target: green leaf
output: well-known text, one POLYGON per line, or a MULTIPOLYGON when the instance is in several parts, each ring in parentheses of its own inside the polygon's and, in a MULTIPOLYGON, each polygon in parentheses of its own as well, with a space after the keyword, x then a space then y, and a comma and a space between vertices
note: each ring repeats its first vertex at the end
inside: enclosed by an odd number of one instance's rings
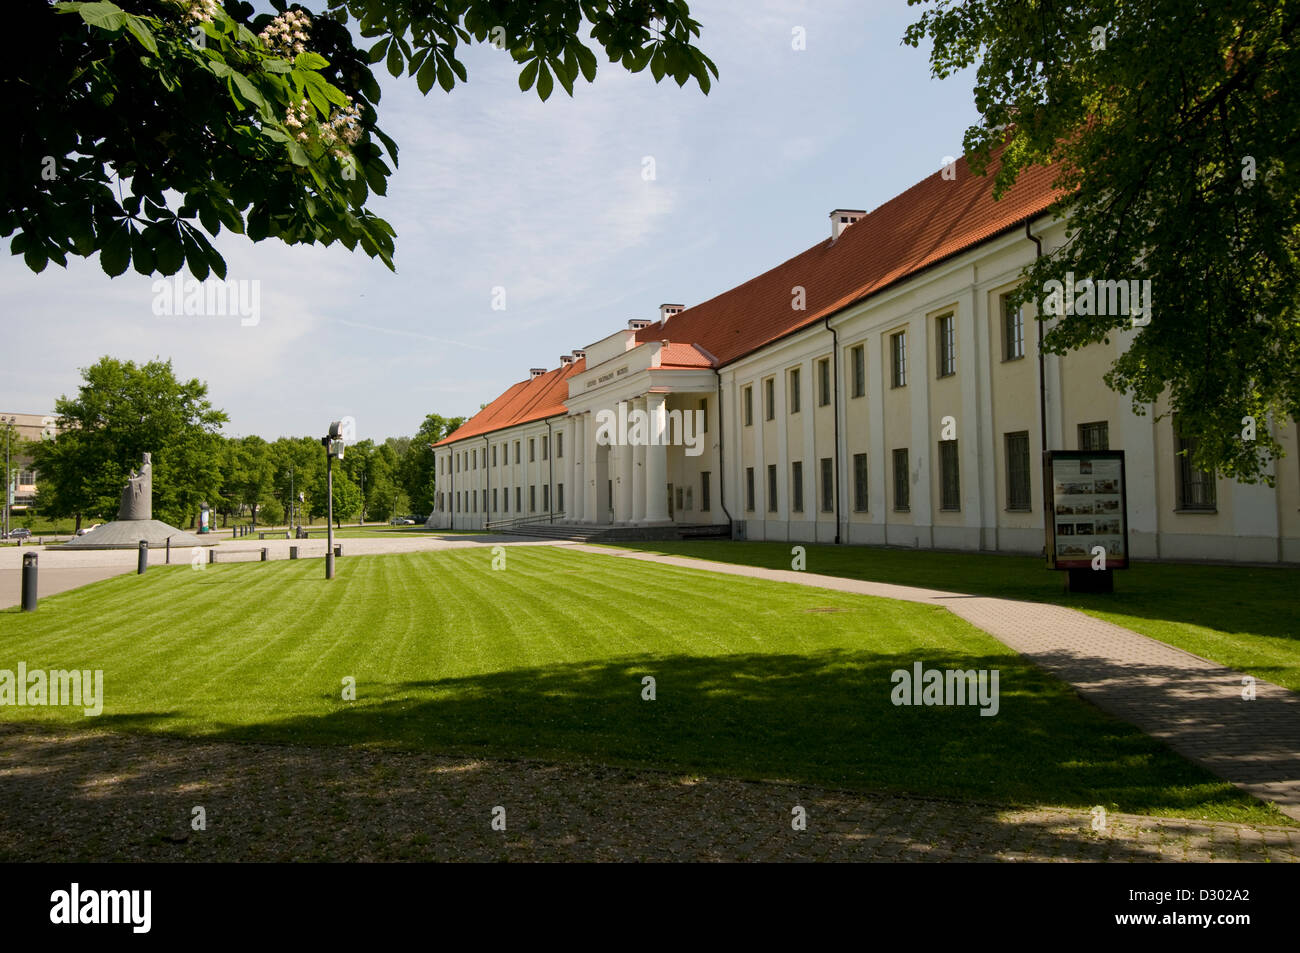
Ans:
POLYGON ((428 56, 418 70, 416 77, 417 86, 421 93, 427 95, 437 79, 438 70, 436 59, 432 56, 428 56))
POLYGON ((403 71, 403 59, 401 50, 397 44, 390 44, 387 56, 387 67, 391 75, 396 78, 401 76, 403 71))
POLYGON ((146 25, 140 18, 128 15, 126 19, 126 25, 128 29, 144 48, 154 55, 158 55, 158 46, 151 32, 146 25))
POLYGON ((179 271, 185 262, 185 255, 183 246, 175 225, 162 225, 157 232, 155 251, 158 271, 165 276, 170 276, 179 271))
POLYGON ((48 262, 48 258, 45 249, 38 246, 34 245, 26 250, 24 254, 24 258, 27 265, 33 272, 40 273, 44 270, 48 262))
POLYGON ((519 79, 519 86, 521 91, 526 91, 530 89, 537 77, 540 64, 540 57, 531 61, 521 72, 519 79))
POLYGON ((543 63, 538 72, 538 77, 537 88, 540 99, 544 101, 548 99, 553 89, 553 80, 550 72, 543 63))
POLYGON ((101 267, 108 276, 115 277, 125 272, 130 263, 131 251, 131 235, 125 223, 120 223, 113 228, 100 250, 100 259, 101 267))
POLYGON ((119 31, 127 21, 129 15, 115 4, 105 0, 101 2, 84 3, 78 10, 83 20, 89 25, 111 31, 119 31))
POLYGON ((386 55, 390 47, 392 40, 391 36, 386 36, 373 46, 368 53, 369 62, 372 64, 380 62, 386 55))
POLYGON ((325 57, 313 52, 308 51, 298 54, 293 61, 295 68, 310 70, 319 70, 328 66, 329 62, 325 57))
POLYGON ((597 71, 597 59, 593 52, 585 46, 579 44, 575 46, 575 51, 582 74, 589 83, 594 81, 597 71))

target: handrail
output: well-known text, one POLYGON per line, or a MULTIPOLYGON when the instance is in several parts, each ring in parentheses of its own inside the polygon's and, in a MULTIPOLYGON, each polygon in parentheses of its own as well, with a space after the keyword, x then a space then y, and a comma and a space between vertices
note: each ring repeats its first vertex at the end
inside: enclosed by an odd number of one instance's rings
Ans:
POLYGON ((518 517, 485 522, 485 529, 496 529, 545 522, 553 522, 557 519, 565 519, 565 513, 550 513, 518 517))

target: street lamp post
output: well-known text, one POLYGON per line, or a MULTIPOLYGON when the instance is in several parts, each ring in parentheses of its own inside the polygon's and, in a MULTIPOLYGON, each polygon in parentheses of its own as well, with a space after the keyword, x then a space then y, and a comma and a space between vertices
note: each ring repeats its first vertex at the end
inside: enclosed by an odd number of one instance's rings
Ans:
POLYGON ((12 499, 12 489, 10 467, 10 439, 13 425, 16 424, 16 417, 0 418, 5 426, 6 445, 4 479, 3 534, 2 538, 8 540, 10 531, 10 511, 12 499))
POLYGON ((329 434, 320 440, 326 449, 327 461, 327 531, 326 580, 334 578, 333 511, 332 474, 332 461, 336 456, 342 461, 344 450, 344 443, 341 436, 341 421, 335 421, 330 424, 329 434))

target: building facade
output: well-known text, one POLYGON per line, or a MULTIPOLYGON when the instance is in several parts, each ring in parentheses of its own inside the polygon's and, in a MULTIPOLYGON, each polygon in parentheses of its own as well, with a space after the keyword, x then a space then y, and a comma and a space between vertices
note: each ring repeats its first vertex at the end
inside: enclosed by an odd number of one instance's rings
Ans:
POLYGON ((960 160, 953 179, 937 173, 874 211, 835 209, 829 239, 744 284, 697 306, 662 305, 658 320, 641 320, 563 358, 557 370, 536 369, 437 446, 438 501, 429 526, 479 530, 505 522, 541 520, 593 525, 728 525, 737 538, 1036 553, 1044 548, 1042 449, 1125 451, 1130 553, 1135 559, 1182 558, 1260 562, 1300 562, 1300 468, 1296 422, 1265 421, 1288 453, 1274 464, 1275 488, 1216 478, 1192 469, 1164 405, 1139 408, 1106 387, 1102 376, 1140 327, 1064 356, 1042 355, 1040 397, 1039 316, 1032 304, 1016 309, 1007 302, 1025 265, 1065 240, 1064 225, 1046 213, 1056 196, 1047 169, 1028 170, 999 202, 991 198, 991 178, 975 177, 960 160))

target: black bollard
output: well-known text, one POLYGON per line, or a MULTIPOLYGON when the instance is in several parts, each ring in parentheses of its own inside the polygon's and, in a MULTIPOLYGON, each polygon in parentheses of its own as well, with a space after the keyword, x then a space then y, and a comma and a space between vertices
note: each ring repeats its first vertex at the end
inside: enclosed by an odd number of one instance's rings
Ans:
POLYGON ((22 563, 21 594, 21 607, 23 612, 31 612, 37 609, 37 586, 38 554, 34 552, 23 554, 22 563))
POLYGON ((165 560, 166 564, 170 565, 170 559, 171 537, 169 536, 166 540, 166 555, 165 560))
POLYGON ((216 548, 212 548, 208 550, 208 562, 213 565, 216 561, 216 548))
POLYGON ((334 556, 337 558, 341 558, 342 552, 342 548, 341 544, 334 544, 334 556))
POLYGON ((262 547, 260 553, 261 553, 260 560, 263 561, 268 561, 268 548, 262 547))
POLYGON ((291 546, 289 549, 289 559, 294 560, 298 559, 298 546, 291 546))
POLYGON ((138 546, 138 555, 137 574, 144 574, 148 566, 148 544, 147 540, 140 540, 138 546))

